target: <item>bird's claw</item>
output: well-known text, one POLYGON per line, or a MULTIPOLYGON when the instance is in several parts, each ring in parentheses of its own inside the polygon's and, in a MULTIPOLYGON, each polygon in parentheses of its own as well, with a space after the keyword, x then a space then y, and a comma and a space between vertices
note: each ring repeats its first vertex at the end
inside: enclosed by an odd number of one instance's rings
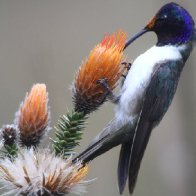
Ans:
POLYGON ((97 79, 97 84, 99 84, 105 91, 105 97, 106 97, 112 102, 116 104, 118 102, 119 98, 120 97, 116 97, 113 93, 111 89, 108 84, 108 79, 106 78, 102 78, 98 80, 97 79))
POLYGON ((126 70, 126 73, 122 74, 121 75, 122 79, 123 77, 121 84, 121 86, 123 86, 124 82, 129 71, 132 65, 132 63, 126 62, 122 62, 121 64, 125 66, 126 70))
POLYGON ((129 71, 132 65, 132 63, 128 62, 122 62, 121 64, 125 66, 127 70, 128 71, 129 71))
POLYGON ((98 80, 97 79, 97 84, 98 84, 103 88, 105 88, 103 89, 107 91, 105 92, 110 92, 111 90, 108 84, 108 82, 107 78, 102 78, 98 80))

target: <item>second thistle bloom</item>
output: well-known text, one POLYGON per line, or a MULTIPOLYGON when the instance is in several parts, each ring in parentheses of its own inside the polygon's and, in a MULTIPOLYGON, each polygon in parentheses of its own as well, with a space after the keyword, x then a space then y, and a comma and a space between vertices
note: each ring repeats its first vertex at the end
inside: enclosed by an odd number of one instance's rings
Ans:
POLYGON ((40 140, 47 131, 48 131, 49 127, 48 123, 49 121, 49 111, 47 103, 48 103, 48 93, 47 93, 45 84, 35 84, 32 88, 30 92, 26 97, 24 101, 21 105, 17 114, 16 118, 16 123, 19 129, 19 134, 20 140, 22 145, 24 145, 28 147, 32 146, 36 146, 39 144, 40 140))
POLYGON ((125 67, 121 65, 125 58, 123 52, 125 44, 126 38, 126 33, 119 31, 118 33, 109 35, 104 38, 101 43, 100 43, 93 48, 88 57, 82 64, 79 69, 78 73, 76 75, 72 90, 73 92, 73 99, 75 106, 75 110, 87 114, 95 110, 106 100, 107 96, 105 90, 97 83, 101 79, 106 79, 109 87, 112 91, 116 86, 118 81, 125 68, 125 67))
POLYGON ((14 195, 33 196, 63 196, 69 193, 81 194, 86 192, 86 185, 90 182, 84 180, 88 172, 88 165, 84 166, 79 162, 72 164, 72 157, 70 157, 66 160, 59 156, 55 156, 54 153, 50 153, 48 149, 38 150, 33 150, 32 148, 22 150, 18 153, 18 157, 13 161, 7 158, 0 160, 0 180, 1 188, 7 189, 4 194, 12 196, 14 195))

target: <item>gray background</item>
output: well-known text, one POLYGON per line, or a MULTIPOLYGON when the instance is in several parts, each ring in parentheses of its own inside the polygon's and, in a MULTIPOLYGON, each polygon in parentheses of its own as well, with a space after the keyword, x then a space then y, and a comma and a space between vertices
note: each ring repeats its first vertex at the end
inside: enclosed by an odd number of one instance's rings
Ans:
MULTIPOLYGON (((75 72, 82 61, 89 53, 93 46, 101 40, 104 34, 115 31, 121 28, 128 32, 129 37, 142 28, 162 5, 169 1, 153 0, 144 1, 138 0, 100 0, 98 1, 86 0, 0 0, 0 7, 0 121, 1 125, 12 122, 14 118, 14 114, 25 95, 26 91, 30 89, 32 85, 37 82, 42 82, 46 83, 49 93, 52 118, 52 126, 54 126, 60 114, 66 113, 67 108, 72 109, 71 96, 69 88, 73 80, 75 72)), ((160 125, 154 130, 147 148, 142 164, 137 185, 134 196, 164 196, 168 195, 177 196, 192 196, 196 195, 196 174, 195 170, 196 162, 196 155, 195 151, 196 145, 196 108, 195 104, 196 96, 196 55, 194 50, 186 65, 180 80, 179 87, 172 105, 160 125)), ((91 163, 89 178, 99 178, 93 184, 88 186, 88 196, 118 196, 116 174, 117 162, 118 158, 119 148, 115 148, 106 154, 98 158, 91 163)), ((104 126, 113 116, 113 104, 107 103, 97 112, 91 115, 81 146, 77 150, 78 152, 85 148, 91 140, 104 126)), ((150 33, 144 36, 134 43, 126 52, 127 56, 127 60, 131 60, 151 46, 156 42, 156 38, 154 34, 150 33)), ((196 20, 196 0, 185 0, 183 1, 176 1, 186 8, 193 16, 196 20)), ((128 195, 127 187, 124 195, 128 195)))

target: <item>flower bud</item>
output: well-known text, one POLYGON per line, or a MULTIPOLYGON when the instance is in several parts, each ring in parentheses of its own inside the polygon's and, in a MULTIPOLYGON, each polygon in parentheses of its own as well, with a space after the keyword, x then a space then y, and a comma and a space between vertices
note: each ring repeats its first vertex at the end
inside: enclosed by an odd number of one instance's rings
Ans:
POLYGON ((4 125, 1 129, 1 133, 3 140, 4 146, 11 146, 15 144, 16 143, 18 131, 16 126, 14 125, 4 125))
POLYGON ((22 103, 16 116, 16 123, 19 129, 20 140, 22 145, 24 145, 28 147, 32 146, 36 146, 39 144, 40 140, 47 131, 48 131, 49 127, 48 122, 49 124, 49 111, 47 103, 48 103, 48 94, 46 90, 46 85, 44 84, 35 84, 32 88, 29 94, 27 93, 26 97, 23 103, 22 103))

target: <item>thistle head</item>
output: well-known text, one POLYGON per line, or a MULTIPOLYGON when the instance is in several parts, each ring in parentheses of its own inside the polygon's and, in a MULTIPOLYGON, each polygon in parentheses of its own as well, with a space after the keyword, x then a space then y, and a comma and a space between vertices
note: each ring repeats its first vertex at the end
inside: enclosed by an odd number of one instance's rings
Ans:
POLYGON ((24 101, 21 105, 18 112, 16 114, 16 122, 15 122, 19 129, 19 134, 20 140, 22 145, 29 147, 31 146, 35 146, 39 144, 40 140, 47 131, 48 131, 49 127, 49 118, 50 114, 48 106, 48 93, 47 93, 45 84, 35 84, 32 88, 29 94, 28 92, 24 101))
POLYGON ((126 33, 119 31, 119 32, 104 37, 104 39, 97 45, 93 48, 88 57, 82 64, 79 69, 75 77, 72 89, 73 95, 73 99, 76 111, 83 112, 87 114, 95 110, 102 104, 106 101, 107 97, 103 88, 97 83, 101 79, 107 79, 108 84, 110 89, 112 90, 115 88, 120 77, 125 68, 121 64, 125 58, 123 51, 125 45, 126 37, 126 33))
POLYGON ((7 189, 6 195, 19 195, 19 194, 27 196, 43 196, 48 195, 61 196, 69 193, 73 193, 80 194, 85 192, 86 185, 88 182, 84 180, 88 172, 88 165, 84 166, 79 162, 72 164, 71 156, 66 160, 58 156, 55 156, 54 153, 50 153, 48 149, 37 151, 32 149, 28 149, 22 150, 18 153, 18 157, 13 161, 7 158, 0 160, 0 182, 4 189, 7 189))
POLYGON ((15 144, 17 140, 18 134, 18 129, 16 125, 4 125, 1 129, 1 135, 3 140, 4 146, 9 145, 7 146, 11 146, 15 144))

